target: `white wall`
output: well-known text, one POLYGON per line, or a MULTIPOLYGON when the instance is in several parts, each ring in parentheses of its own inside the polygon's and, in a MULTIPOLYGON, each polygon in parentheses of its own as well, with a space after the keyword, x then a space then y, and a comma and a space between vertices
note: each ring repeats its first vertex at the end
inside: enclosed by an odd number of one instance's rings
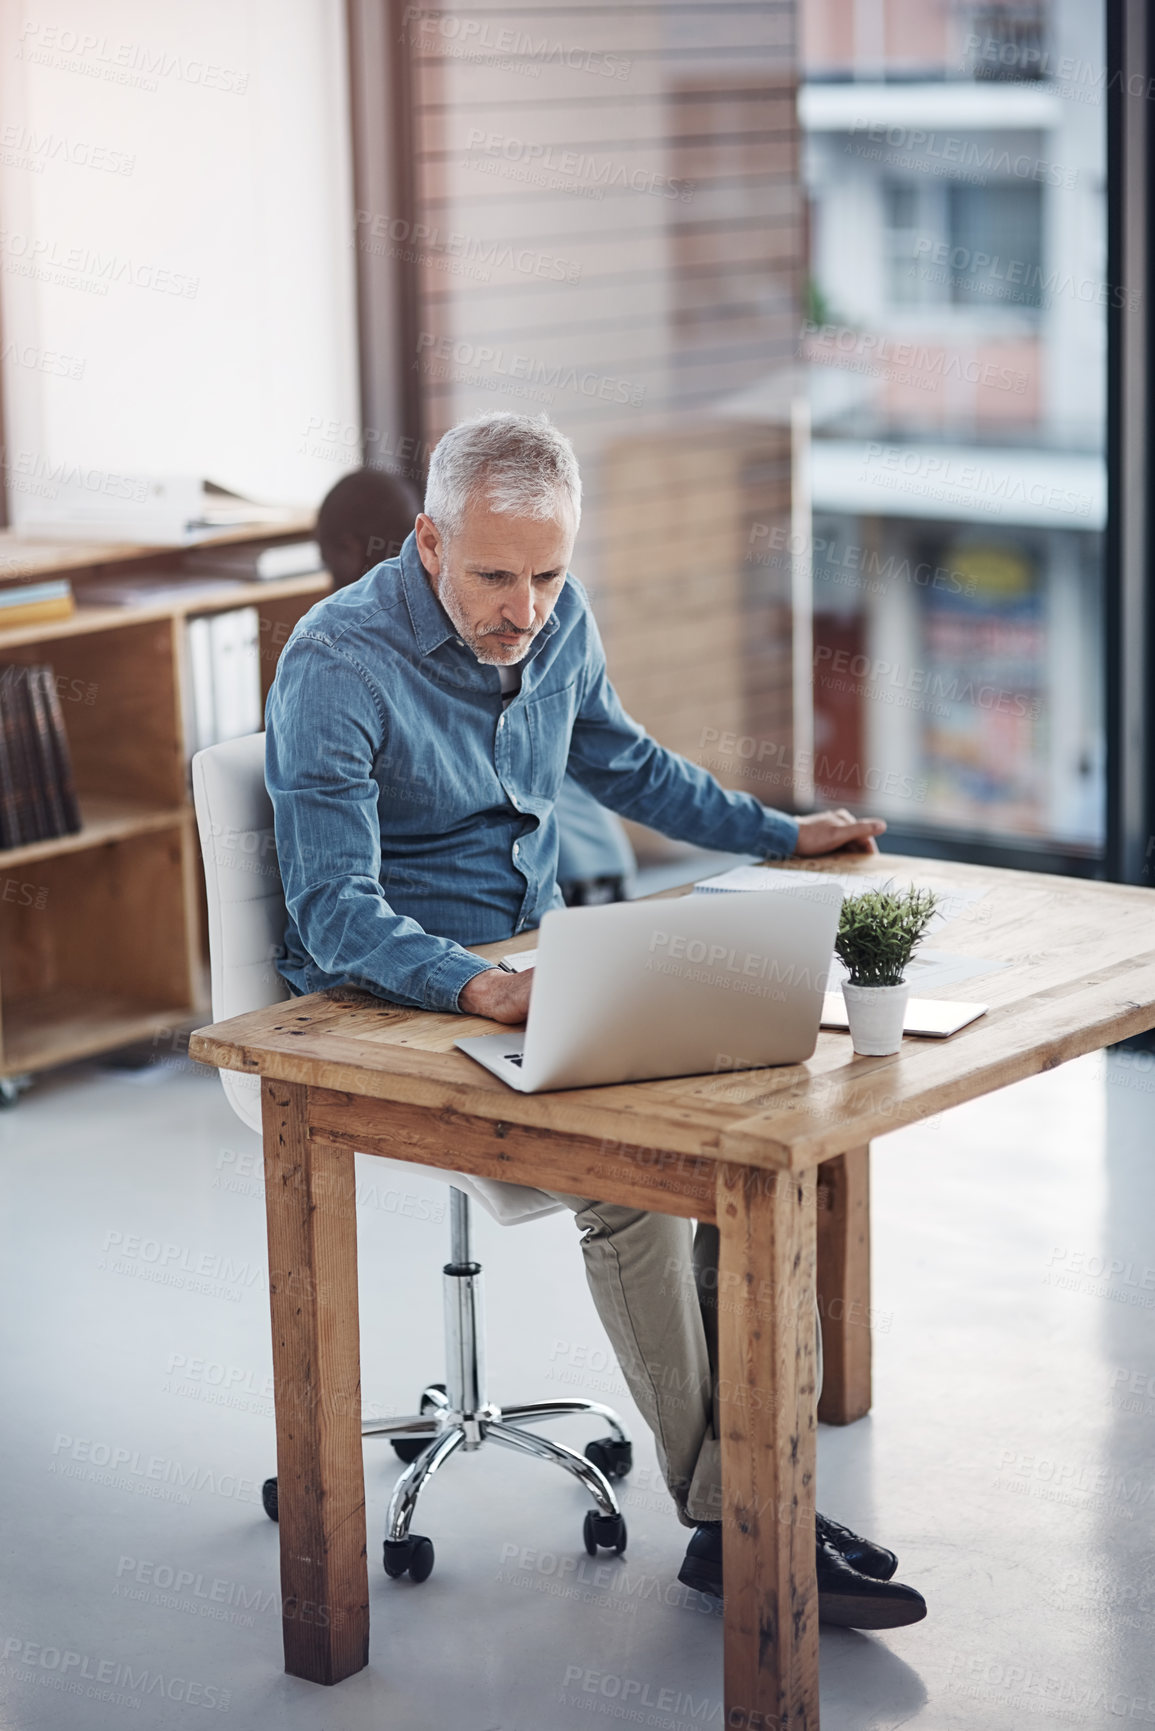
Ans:
POLYGON ((0 0, 0 278, 11 514, 27 518, 39 475, 54 463, 81 463, 109 470, 202 475, 261 499, 313 505, 358 453, 336 462, 308 429, 331 417, 348 426, 357 420, 351 176, 341 0, 37 0, 0 0))

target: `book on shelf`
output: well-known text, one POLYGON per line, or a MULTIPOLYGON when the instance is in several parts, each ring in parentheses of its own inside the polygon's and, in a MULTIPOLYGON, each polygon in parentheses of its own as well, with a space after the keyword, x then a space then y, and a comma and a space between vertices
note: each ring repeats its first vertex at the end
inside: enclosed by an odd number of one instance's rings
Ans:
POLYGON ((221 576, 215 578, 193 579, 165 573, 161 574, 105 579, 85 583, 82 590, 83 601, 87 604, 115 606, 170 606, 174 604, 186 606, 246 595, 249 591, 247 584, 233 577, 221 576))
POLYGON ((254 606, 191 617, 187 622, 185 644, 186 737, 192 752, 261 730, 262 718, 259 634, 259 614, 254 606))
POLYGON ((23 845, 43 838, 38 812, 32 765, 29 717, 27 701, 27 668, 9 666, 0 670, 0 748, 8 757, 10 768, 8 796, 0 816, 0 842, 7 847, 23 845))
POLYGON ((81 827, 70 749, 54 673, 50 666, 10 664, 0 668, 0 849, 17 847, 77 832, 81 827))
POLYGON ((318 544, 313 539, 268 547, 237 545, 218 547, 206 546, 184 556, 183 569, 193 575, 219 575, 255 581, 271 581, 322 572, 323 564, 318 544))
POLYGON ((16 584, 0 589, 0 631, 69 617, 75 610, 75 602, 71 583, 66 577, 34 583, 16 584))
POLYGON ((75 833, 81 829, 82 821, 70 750, 58 688, 51 666, 43 666, 38 669, 42 698, 47 720, 47 766, 60 823, 58 834, 75 833))

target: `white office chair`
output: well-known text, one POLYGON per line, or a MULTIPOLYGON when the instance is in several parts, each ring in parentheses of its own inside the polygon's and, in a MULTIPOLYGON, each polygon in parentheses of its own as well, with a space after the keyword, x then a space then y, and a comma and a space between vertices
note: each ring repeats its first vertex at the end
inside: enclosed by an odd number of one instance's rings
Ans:
MULTIPOLYGON (((362 1419, 362 1435, 388 1437, 407 1467, 396 1483, 388 1510, 383 1563, 388 1576, 425 1580, 434 1567, 432 1542, 409 1531, 417 1499, 425 1483, 459 1447, 472 1452, 488 1439, 563 1467, 583 1482, 597 1506, 585 1515, 584 1543, 591 1556, 601 1547, 620 1553, 626 1546, 626 1528, 611 1480, 628 1472, 632 1464, 631 1440, 620 1418, 602 1403, 576 1398, 500 1406, 488 1400, 485 1385, 480 1265, 471 1259, 470 1197, 503 1224, 514 1224, 558 1211, 563 1207, 542 1190, 451 1173, 451 1251, 443 1272, 446 1382, 425 1387, 418 1414, 386 1420, 362 1419), (522 1428, 529 1423, 577 1413, 597 1415, 612 1433, 588 1445, 585 1456, 522 1428)), ((264 733, 209 747, 192 758, 193 792, 206 880, 213 1019, 217 1022, 273 1004, 292 995, 275 966, 282 949, 286 913, 275 847, 272 807, 264 781, 264 733)), ((221 1080, 230 1103, 248 1128, 261 1131, 260 1078, 221 1070, 221 1080)), ((264 1509, 277 1519, 276 1479, 264 1483, 264 1509)), ((407 1175, 418 1169, 444 1182, 445 1171, 391 1162, 407 1175)))

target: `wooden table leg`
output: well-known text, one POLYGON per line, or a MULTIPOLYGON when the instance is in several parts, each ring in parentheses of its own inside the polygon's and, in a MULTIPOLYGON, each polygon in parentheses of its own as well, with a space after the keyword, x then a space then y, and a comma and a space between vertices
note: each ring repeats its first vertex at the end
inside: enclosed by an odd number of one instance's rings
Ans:
POLYGON ((353 1150, 308 1139, 306 1087, 267 1079, 262 1084, 264 1145, 277 1442, 277 1469, 285 1668, 290 1674, 323 1684, 334 1684, 368 1664, 369 1619, 361 1423, 354 1158, 353 1150))
POLYGON ((818 1621, 814 1529, 816 1422, 813 1312, 815 1264, 815 1175, 755 1171, 724 1164, 718 1174, 717 1213, 720 1237, 718 1294, 719 1384, 723 1497, 725 1725, 728 1731, 818 1731, 818 1621))
POLYGON ((823 1163, 818 1167, 817 1282, 823 1352, 823 1380, 817 1415, 822 1423, 846 1425, 864 1416, 871 1407, 872 1342, 870 1316, 870 1257, 869 1144, 823 1163))

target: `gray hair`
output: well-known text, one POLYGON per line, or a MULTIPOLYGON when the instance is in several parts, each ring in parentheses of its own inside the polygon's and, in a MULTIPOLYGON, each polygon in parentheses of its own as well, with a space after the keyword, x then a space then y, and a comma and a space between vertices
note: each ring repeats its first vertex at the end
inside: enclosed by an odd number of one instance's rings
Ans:
POLYGON ((576 526, 581 516, 581 479, 576 455, 568 438, 543 415, 532 417, 505 412, 484 414, 447 430, 437 445, 430 461, 424 509, 444 538, 451 539, 460 533, 469 504, 479 496, 493 513, 546 521, 558 517, 563 500, 572 510, 576 526))

